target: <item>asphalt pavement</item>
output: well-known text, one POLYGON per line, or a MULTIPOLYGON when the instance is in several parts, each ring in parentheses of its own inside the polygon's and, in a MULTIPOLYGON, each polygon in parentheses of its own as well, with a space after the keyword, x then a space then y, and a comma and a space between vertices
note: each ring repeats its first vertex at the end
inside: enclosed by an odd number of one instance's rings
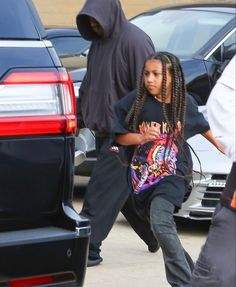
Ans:
MULTIPOLYGON (((171 286, 166 282, 162 253, 160 249, 157 253, 152 253, 148 252, 147 247, 136 234, 129 225, 121 213, 119 215, 111 231, 106 239, 103 243, 101 255, 103 258, 103 262, 97 266, 87 268, 84 287, 167 287, 171 286)), ((209 222, 183 221, 177 221, 177 226, 181 242, 186 250, 187 250, 194 260, 196 260, 200 251, 201 247, 205 241, 209 226, 209 222)), ((74 195, 74 207, 79 213, 83 200, 83 196, 74 195)))

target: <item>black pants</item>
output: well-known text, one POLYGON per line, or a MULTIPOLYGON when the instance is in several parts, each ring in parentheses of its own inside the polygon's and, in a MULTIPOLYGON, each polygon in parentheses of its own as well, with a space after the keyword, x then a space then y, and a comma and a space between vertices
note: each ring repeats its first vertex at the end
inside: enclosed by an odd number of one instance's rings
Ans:
POLYGON ((130 190, 127 183, 127 162, 123 161, 116 153, 109 151, 111 139, 108 137, 102 137, 96 136, 96 141, 98 153, 98 157, 89 182, 87 188, 81 214, 91 220, 91 231, 89 256, 94 258, 99 255, 101 242, 106 238, 114 223, 120 211, 121 211, 134 230, 147 245, 156 245, 156 240, 150 228, 150 223, 145 219, 140 217, 136 211, 134 205, 130 190))

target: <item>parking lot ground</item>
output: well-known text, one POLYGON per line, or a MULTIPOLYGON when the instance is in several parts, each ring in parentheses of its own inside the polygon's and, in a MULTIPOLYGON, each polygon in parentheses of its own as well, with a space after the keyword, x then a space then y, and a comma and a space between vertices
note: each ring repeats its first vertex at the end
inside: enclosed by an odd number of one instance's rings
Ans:
MULTIPOLYGON (((156 253, 152 253, 148 252, 147 247, 139 238, 126 221, 122 214, 119 215, 113 227, 106 240, 103 242, 101 255, 104 260, 99 266, 87 268, 87 270, 84 287, 168 287, 169 285, 166 281, 162 255, 160 250, 156 253)), ((181 241, 185 249, 187 250, 194 260, 196 260, 200 251, 202 245, 205 241, 209 226, 209 222, 181 221, 177 220, 177 226, 181 241)), ((80 211, 83 200, 83 196, 76 195, 74 201, 74 206, 77 211, 80 211)))

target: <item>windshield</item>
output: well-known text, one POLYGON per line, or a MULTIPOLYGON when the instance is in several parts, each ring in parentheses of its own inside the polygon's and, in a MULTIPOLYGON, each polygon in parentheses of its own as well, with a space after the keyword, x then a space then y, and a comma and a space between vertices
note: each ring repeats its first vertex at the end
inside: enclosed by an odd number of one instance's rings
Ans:
POLYGON ((189 56, 194 54, 202 47, 224 26, 234 17, 234 15, 225 13, 193 10, 164 10, 154 14, 149 14, 137 16, 130 21, 139 27, 147 33, 151 38, 155 46, 156 50, 168 51, 180 57, 183 56, 189 56))

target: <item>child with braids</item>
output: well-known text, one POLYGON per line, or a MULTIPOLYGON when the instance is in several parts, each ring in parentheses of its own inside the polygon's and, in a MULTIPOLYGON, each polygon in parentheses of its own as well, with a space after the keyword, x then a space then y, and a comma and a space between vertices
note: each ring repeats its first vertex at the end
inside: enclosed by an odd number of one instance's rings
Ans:
MULTIPOLYGON (((190 151, 186 140, 190 137, 200 133, 216 146, 221 152, 223 149, 213 136, 207 122, 198 110, 193 98, 186 94, 184 76, 178 58, 168 52, 160 52, 151 56, 145 61, 140 82, 137 91, 132 92, 116 104, 113 128, 118 146, 126 146, 131 156, 131 161, 129 171, 129 181, 137 208, 142 216, 149 218, 152 230, 162 249, 164 260, 167 280, 171 286, 176 287, 184 286, 189 282, 193 265, 191 258, 182 246, 177 233, 173 213, 180 208, 191 177, 191 171, 192 164, 190 151)), ((114 150, 118 152, 119 148, 114 150)))

